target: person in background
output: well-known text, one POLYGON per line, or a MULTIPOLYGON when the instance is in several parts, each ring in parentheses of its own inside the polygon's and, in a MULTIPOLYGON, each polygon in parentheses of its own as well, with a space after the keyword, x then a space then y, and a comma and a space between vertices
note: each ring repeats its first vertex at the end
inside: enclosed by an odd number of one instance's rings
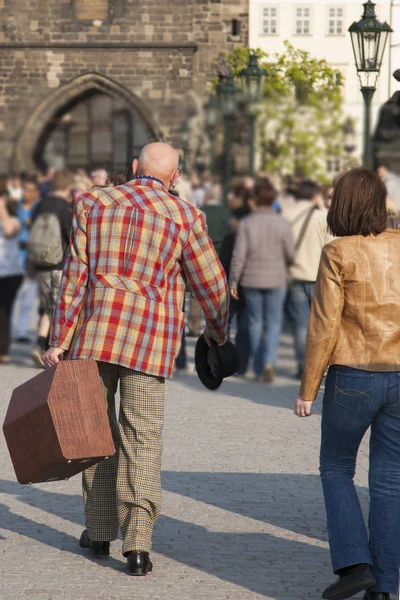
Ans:
POLYGON ((294 256, 293 237, 289 223, 274 211, 272 207, 276 199, 276 191, 267 177, 256 182, 254 193, 256 207, 255 212, 240 222, 232 259, 229 283, 233 299, 239 300, 238 287, 242 286, 246 304, 246 310, 252 354, 254 358, 254 369, 256 377, 259 382, 271 383, 274 379, 278 353, 286 288, 287 270, 291 264, 294 256), (263 339, 266 333, 266 343, 263 339))
POLYGON ((56 168, 50 165, 47 169, 39 179, 40 197, 45 198, 49 193, 51 189, 52 181, 56 168))
POLYGON ((92 187, 92 181, 86 173, 84 169, 79 169, 74 173, 73 184, 73 202, 77 202, 79 198, 80 194, 89 191, 92 187))
POLYGON ((27 263, 27 245, 29 237, 33 213, 40 200, 40 189, 38 181, 36 177, 29 176, 24 179, 23 186, 23 197, 17 204, 16 211, 16 215, 21 225, 20 232, 18 238, 20 246, 21 260, 25 273, 23 282, 19 289, 14 305, 12 317, 12 331, 16 342, 22 344, 30 344, 31 340, 29 336, 29 332, 33 314, 36 309, 35 304, 38 292, 38 287, 36 277, 30 270, 27 263))
POLYGON ((323 592, 322 598, 329 600, 352 597, 365 590, 364 600, 390 600, 392 594, 398 598, 400 555, 400 280, 397 275, 400 271, 400 231, 387 230, 386 189, 376 172, 363 168, 356 168, 344 173, 335 183, 328 223, 336 239, 323 249, 310 318, 303 375, 299 396, 295 404, 295 414, 300 417, 309 417, 326 368, 330 364, 325 386, 322 414, 320 470, 327 515, 327 522, 333 571, 340 577, 323 592), (354 483, 357 455, 362 439, 370 429, 369 480, 370 505, 368 527, 365 523, 354 483))
POLYGON ((392 200, 387 195, 386 204, 388 218, 387 221, 387 228, 390 229, 400 229, 400 217, 398 212, 392 200))
POLYGON ((104 169, 98 169, 91 172, 91 178, 93 186, 94 187, 107 187, 108 181, 108 174, 106 170, 104 169))
POLYGON ((203 185, 198 175, 193 175, 191 178, 191 189, 192 187, 191 196, 191 201, 193 205, 200 208, 204 205, 206 193, 206 189, 203 185))
POLYGON ((314 290, 322 250, 325 244, 333 239, 328 233, 326 212, 319 209, 320 197, 320 188, 316 183, 310 180, 304 180, 295 188, 296 205, 282 212, 291 225, 295 244, 295 256, 290 272, 290 281, 286 303, 286 311, 292 328, 294 339, 297 364, 297 371, 296 378, 301 378, 303 370, 305 346, 310 306, 314 290))
POLYGON ((32 359, 37 367, 43 367, 42 355, 46 352, 51 319, 53 315, 58 294, 66 255, 69 245, 72 222, 73 206, 72 202, 73 198, 72 190, 73 182, 73 174, 66 170, 59 170, 54 175, 51 193, 37 205, 32 216, 32 236, 35 224, 41 215, 55 215, 59 223, 59 228, 57 233, 61 235, 61 242, 63 257, 59 263, 51 266, 44 266, 39 263, 32 264, 34 269, 38 276, 40 304, 43 313, 40 320, 36 345, 32 353, 32 359))
MULTIPOLYGON (((231 212, 229 208, 224 205, 222 201, 222 187, 218 184, 214 184, 209 192, 205 197, 205 201, 201 208, 205 216, 208 229, 208 234, 212 241, 215 249, 218 255, 224 238, 229 232, 229 220, 231 216, 231 212)), ((198 337, 201 330, 201 321, 202 313, 200 305, 196 298, 192 295, 189 302, 188 321, 188 337, 198 337)))
POLYGON ((21 178, 16 174, 12 174, 8 177, 7 184, 7 189, 8 195, 10 202, 18 202, 22 199, 23 191, 21 182, 21 178))
POLYGON ((175 189, 176 192, 179 197, 190 204, 193 204, 192 197, 192 189, 191 184, 189 178, 185 175, 181 174, 176 184, 175 189))
POLYGON ((283 181, 281 190, 278 194, 277 201, 283 213, 284 214, 295 206, 296 202, 294 194, 295 192, 295 185, 292 177, 286 176, 283 181))
POLYGON ((231 211, 223 202, 223 192, 221 184, 214 184, 209 192, 206 196, 202 211, 205 215, 208 228, 208 233, 218 254, 220 250, 223 240, 230 231, 229 225, 229 221, 232 215, 231 211))
MULTIPOLYGON (((231 323, 236 316, 236 331, 235 344, 238 352, 239 360, 237 375, 243 377, 247 372, 251 354, 249 331, 247 320, 245 298, 240 284, 238 290, 238 300, 231 298, 229 313, 229 322, 231 323)), ((229 223, 231 231, 223 240, 220 251, 220 259, 225 271, 227 279, 229 282, 233 254, 238 228, 241 220, 250 215, 252 211, 248 203, 240 208, 232 210, 232 217, 229 223)))
POLYGON ((377 169, 378 174, 386 187, 387 193, 392 201, 396 207, 397 211, 400 211, 400 176, 390 171, 386 164, 380 164, 377 169))
POLYGON ((325 184, 321 186, 320 190, 320 194, 322 198, 322 208, 328 211, 331 205, 332 199, 333 189, 334 191, 333 185, 329 184, 325 184))
MULTIPOLYGON (((188 361, 186 347, 186 327, 185 323, 182 329, 181 344, 180 350, 175 360, 175 372, 179 374, 186 371, 188 367, 188 361)), ((177 186, 175 183, 175 187, 170 189, 169 192, 170 194, 187 202, 187 200, 181 197, 177 190, 177 186)), ((185 315, 186 299, 184 298, 183 302, 182 311, 185 315)), ((187 291, 191 291, 188 288, 186 280, 185 281, 187 291)), ((177 183, 178 183, 182 176, 180 176, 177 183)))
POLYGON ((9 351, 11 340, 11 313, 13 304, 19 288, 23 279, 23 266, 19 247, 18 236, 21 226, 17 218, 11 216, 7 208, 8 193, 7 190, 7 181, 5 177, 0 177, 0 365, 9 364, 10 360, 9 355, 9 351))
POLYGON ((126 171, 120 171, 111 174, 108 179, 108 185, 111 186, 118 186, 126 184, 128 181, 128 175, 126 171))
POLYGON ((227 203, 229 207, 232 211, 239 209, 243 207, 245 203, 245 198, 249 191, 247 187, 244 185, 243 180, 235 180, 232 186, 232 191, 228 195, 227 199, 227 203))

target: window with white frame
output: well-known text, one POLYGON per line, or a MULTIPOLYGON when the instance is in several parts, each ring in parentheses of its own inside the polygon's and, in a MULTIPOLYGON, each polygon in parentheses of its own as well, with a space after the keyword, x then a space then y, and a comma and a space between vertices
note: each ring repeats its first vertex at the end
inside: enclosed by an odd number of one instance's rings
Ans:
POLYGON ((328 35, 342 35, 345 33, 344 26, 344 6, 329 6, 328 9, 328 35))
POLYGON ((312 17, 312 10, 311 6, 305 5, 307 6, 295 6, 295 35, 310 35, 312 32, 312 25, 311 21, 312 17))
POLYGON ((261 33, 265 35, 276 35, 278 32, 278 9, 277 5, 262 5, 261 9, 262 13, 261 24, 261 33))

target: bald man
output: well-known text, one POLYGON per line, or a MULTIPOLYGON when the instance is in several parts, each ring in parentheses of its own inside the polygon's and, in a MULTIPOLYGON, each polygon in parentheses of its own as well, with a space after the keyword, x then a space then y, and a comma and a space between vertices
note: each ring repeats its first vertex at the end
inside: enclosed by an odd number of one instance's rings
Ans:
POLYGON ((123 554, 127 558, 129 575, 143 576, 153 569, 149 555, 154 524, 160 513, 162 436, 164 412, 164 382, 173 372, 175 358, 179 353, 184 317, 182 310, 185 291, 184 275, 206 316, 206 336, 224 344, 227 333, 228 295, 224 272, 208 235, 203 214, 198 209, 169 193, 179 177, 177 152, 168 144, 154 143, 144 148, 138 160, 133 161, 134 179, 125 185, 109 188, 94 188, 81 196, 75 207, 72 236, 53 322, 50 349, 43 358, 47 367, 57 364, 64 353, 70 359, 93 359, 97 361, 105 397, 108 404, 110 423, 117 452, 115 456, 92 467, 83 473, 83 492, 87 529, 82 533, 80 544, 98 558, 108 557, 111 541, 116 540, 120 528, 123 536, 123 554), (118 421, 115 411, 115 395, 119 383, 121 407, 118 421))

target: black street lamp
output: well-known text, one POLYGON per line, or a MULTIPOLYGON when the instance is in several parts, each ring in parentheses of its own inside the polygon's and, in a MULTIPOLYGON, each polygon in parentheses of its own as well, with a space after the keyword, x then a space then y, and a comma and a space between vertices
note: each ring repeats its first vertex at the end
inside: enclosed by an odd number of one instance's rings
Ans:
POLYGON ((365 166, 372 168, 373 164, 372 147, 370 131, 371 123, 371 107, 372 99, 376 89, 376 82, 380 72, 381 67, 388 36, 392 31, 391 27, 386 23, 382 23, 377 20, 375 12, 375 4, 370 0, 363 4, 364 8, 364 13, 361 20, 352 24, 349 28, 358 75, 361 83, 361 91, 364 99, 365 107, 364 130, 364 148, 363 161, 365 166))
POLYGON ((209 160, 210 164, 210 171, 211 175, 215 175, 215 143, 217 131, 217 127, 219 118, 219 114, 220 104, 218 97, 214 95, 210 95, 208 103, 204 106, 205 112, 205 120, 206 128, 210 144, 210 156, 209 160))
POLYGON ((227 76, 225 83, 220 87, 221 104, 224 120, 224 176, 223 180, 224 198, 226 202, 231 186, 233 167, 232 151, 233 141, 233 133, 237 111, 237 105, 236 96, 238 91, 232 74, 227 76))
POLYGON ((249 175, 254 177, 255 148, 256 134, 256 124, 257 114, 256 107, 261 98, 266 71, 259 66, 257 52, 253 51, 251 54, 247 67, 240 72, 240 76, 244 93, 248 106, 248 112, 250 131, 249 164, 249 175))
POLYGON ((189 129, 188 125, 185 121, 181 126, 180 133, 180 139, 183 152, 181 166, 181 170, 183 174, 187 174, 187 154, 189 138, 189 129))

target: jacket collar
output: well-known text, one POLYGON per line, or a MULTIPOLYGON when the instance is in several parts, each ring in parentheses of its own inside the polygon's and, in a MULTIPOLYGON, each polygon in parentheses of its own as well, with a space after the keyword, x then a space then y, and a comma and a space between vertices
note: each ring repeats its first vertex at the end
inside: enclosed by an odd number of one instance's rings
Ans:
POLYGON ((150 187, 156 189, 161 189, 165 190, 166 188, 164 184, 158 178, 146 175, 139 175, 134 177, 131 181, 128 182, 128 185, 135 186, 145 186, 150 187))

